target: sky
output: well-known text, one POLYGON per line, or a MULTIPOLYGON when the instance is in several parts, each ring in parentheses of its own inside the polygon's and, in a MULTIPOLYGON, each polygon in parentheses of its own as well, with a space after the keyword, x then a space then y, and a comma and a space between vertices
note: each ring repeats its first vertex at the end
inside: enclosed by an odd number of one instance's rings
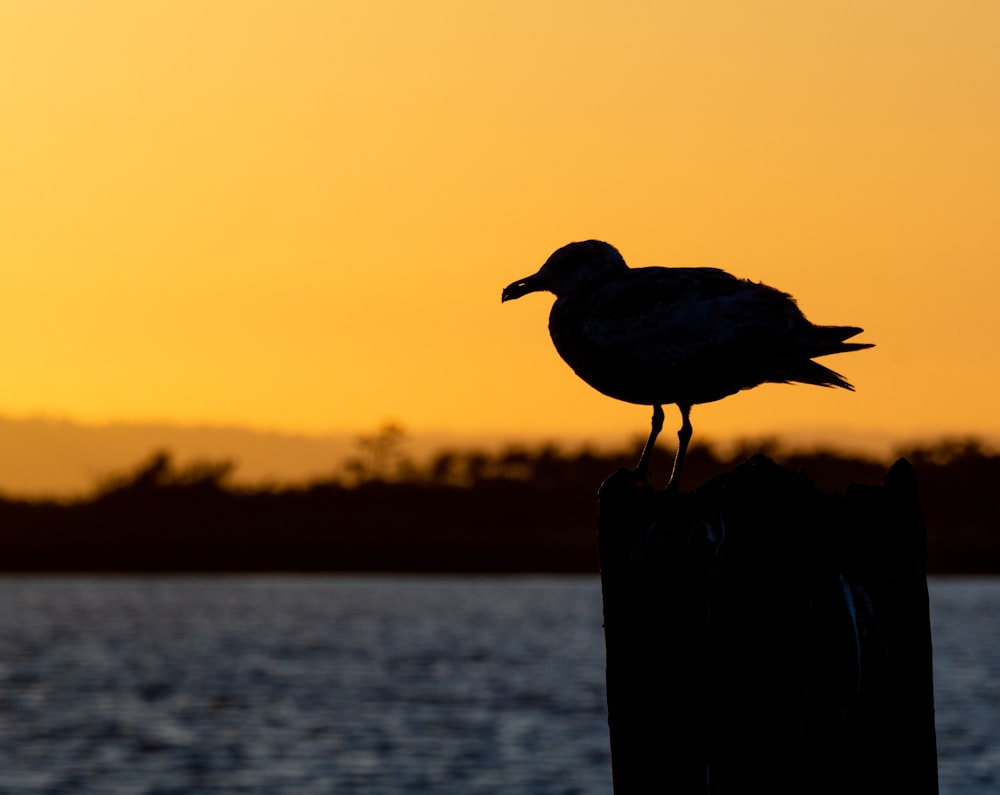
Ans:
POLYGON ((695 435, 713 439, 819 431, 841 436, 959 434, 999 435, 1000 260, 1000 5, 992 0, 678 2, 319 0, 41 0, 0 3, 0 417, 251 427, 305 435, 368 430, 393 420, 416 432, 631 438, 647 429, 650 410, 610 400, 584 385, 557 356, 547 334, 548 294, 500 305, 501 287, 536 270, 553 250, 572 240, 599 238, 615 244, 631 265, 717 266, 792 293, 814 323, 860 325, 876 348, 823 360, 852 381, 858 392, 772 384, 693 410, 695 435))

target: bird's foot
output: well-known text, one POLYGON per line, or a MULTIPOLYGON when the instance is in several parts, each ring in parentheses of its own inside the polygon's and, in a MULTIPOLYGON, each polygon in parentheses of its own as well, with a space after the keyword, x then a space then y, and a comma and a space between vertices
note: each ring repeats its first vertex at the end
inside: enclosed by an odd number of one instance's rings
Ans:
POLYGON ((616 488, 633 489, 643 489, 650 488, 648 470, 642 470, 638 467, 634 468, 627 468, 623 467, 618 469, 615 473, 609 476, 602 485, 602 490, 606 485, 613 484, 616 488))
POLYGON ((632 482, 632 487, 650 487, 649 479, 650 471, 648 467, 642 466, 638 466, 630 469, 624 468, 619 472, 626 473, 632 482))
POLYGON ((598 490, 598 495, 603 499, 618 499, 633 500, 653 491, 648 481, 648 473, 639 472, 635 469, 622 467, 606 478, 598 490))

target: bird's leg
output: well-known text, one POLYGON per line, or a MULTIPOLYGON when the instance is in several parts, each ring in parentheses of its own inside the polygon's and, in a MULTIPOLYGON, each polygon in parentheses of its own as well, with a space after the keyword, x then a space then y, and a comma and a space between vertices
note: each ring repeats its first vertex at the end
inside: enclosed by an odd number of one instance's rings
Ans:
POLYGON ((635 470, 644 480, 648 477, 649 469, 649 460, 657 438, 662 429, 664 421, 664 413, 661 405, 654 405, 651 426, 651 432, 642 451, 638 464, 635 470))
POLYGON ((678 432, 678 447, 670 479, 666 487, 668 492, 676 492, 679 487, 679 480, 681 471, 693 430, 690 420, 691 404, 678 404, 682 419, 682 424, 678 432))

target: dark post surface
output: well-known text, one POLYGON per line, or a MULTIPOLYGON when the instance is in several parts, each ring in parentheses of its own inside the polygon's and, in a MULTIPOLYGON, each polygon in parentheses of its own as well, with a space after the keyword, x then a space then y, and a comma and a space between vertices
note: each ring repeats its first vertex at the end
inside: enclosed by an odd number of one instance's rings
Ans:
POLYGON ((937 793, 937 775, 928 602, 924 564, 926 537, 912 469, 904 459, 893 465, 881 486, 852 486, 843 495, 820 493, 807 479, 759 456, 691 493, 671 495, 636 485, 625 471, 606 480, 600 492, 599 538, 604 606, 609 717, 615 795, 663 793, 937 793))

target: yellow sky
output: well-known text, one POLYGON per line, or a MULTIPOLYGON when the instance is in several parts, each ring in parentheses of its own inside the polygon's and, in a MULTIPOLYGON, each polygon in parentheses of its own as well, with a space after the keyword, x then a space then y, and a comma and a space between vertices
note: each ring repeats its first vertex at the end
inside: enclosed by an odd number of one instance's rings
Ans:
POLYGON ((500 306, 500 287, 537 269, 551 251, 569 240, 598 237, 616 244, 632 265, 714 265, 792 292, 813 322, 862 325, 876 349, 824 360, 855 383, 858 393, 772 385, 694 410, 695 433, 720 438, 823 428, 865 433, 1000 432, 997 361, 1000 246, 1000 4, 993 0, 644 2, 235 0, 42 0, 0 5, 0 415, 241 425, 309 432, 374 428, 390 417, 418 430, 634 436, 645 429, 649 411, 603 398, 579 381, 557 356, 546 333, 547 296, 500 306))

